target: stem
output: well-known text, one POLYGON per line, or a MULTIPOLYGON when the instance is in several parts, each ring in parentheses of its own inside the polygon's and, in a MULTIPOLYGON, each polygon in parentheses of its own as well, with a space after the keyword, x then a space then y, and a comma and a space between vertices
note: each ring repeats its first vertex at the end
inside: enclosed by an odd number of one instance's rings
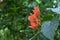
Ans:
POLYGON ((39 30, 34 36, 29 39, 30 40, 31 40, 37 36, 40 32, 39 30))

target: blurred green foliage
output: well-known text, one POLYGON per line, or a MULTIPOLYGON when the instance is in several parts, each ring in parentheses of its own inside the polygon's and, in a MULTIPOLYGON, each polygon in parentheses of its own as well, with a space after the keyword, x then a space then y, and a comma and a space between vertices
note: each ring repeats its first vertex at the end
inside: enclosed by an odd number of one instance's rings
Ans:
MULTIPOLYGON (((41 12, 41 15, 40 16, 41 18, 40 19, 41 19, 42 23, 41 24, 46 21, 51 20, 53 18, 57 16, 58 19, 58 14, 55 13, 53 12, 51 10, 49 11, 46 10, 47 7, 50 7, 53 8, 53 5, 55 5, 55 7, 57 7, 57 3, 53 3, 54 0, 3 0, 3 2, 0 3, 0 40, 28 40, 36 34, 38 30, 40 30, 40 27, 37 30, 32 30, 32 29, 28 28, 29 25, 30 25, 29 21, 28 21, 28 16, 30 15, 31 12, 33 13, 33 11, 32 11, 35 6, 39 6, 41 12)), ((56 34, 55 34, 55 38, 54 38, 55 40, 60 40, 60 24, 56 32, 56 34)), ((43 38, 41 38, 41 36, 38 36, 42 34, 37 35, 35 38, 33 38, 33 40, 43 40, 43 38)), ((45 38, 45 35, 44 38, 45 38)), ((40 25, 41 26, 41 25, 40 25)), ((47 40, 47 39, 46 39, 47 40)))

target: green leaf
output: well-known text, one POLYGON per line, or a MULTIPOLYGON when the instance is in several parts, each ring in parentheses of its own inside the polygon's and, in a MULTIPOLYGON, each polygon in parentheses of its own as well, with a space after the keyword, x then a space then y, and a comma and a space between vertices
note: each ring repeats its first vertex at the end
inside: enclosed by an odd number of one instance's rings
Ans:
POLYGON ((41 31, 45 37, 46 36, 48 39, 53 40, 54 39, 55 31, 57 30, 58 26, 59 23, 58 18, 54 18, 50 21, 46 21, 46 22, 42 24, 41 29, 41 31))

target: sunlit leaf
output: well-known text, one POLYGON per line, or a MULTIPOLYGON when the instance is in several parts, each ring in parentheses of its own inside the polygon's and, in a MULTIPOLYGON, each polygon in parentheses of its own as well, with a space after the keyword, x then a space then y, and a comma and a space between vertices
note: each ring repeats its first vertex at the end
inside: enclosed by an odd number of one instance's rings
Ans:
POLYGON ((46 21, 46 22, 42 24, 41 29, 41 31, 44 35, 45 36, 51 40, 55 39, 54 38, 55 32, 57 30, 58 26, 59 23, 58 18, 54 18, 50 21, 46 21))
POLYGON ((58 13, 56 14, 60 14, 60 3, 59 1, 58 6, 57 8, 47 8, 47 10, 53 10, 51 11, 58 13))

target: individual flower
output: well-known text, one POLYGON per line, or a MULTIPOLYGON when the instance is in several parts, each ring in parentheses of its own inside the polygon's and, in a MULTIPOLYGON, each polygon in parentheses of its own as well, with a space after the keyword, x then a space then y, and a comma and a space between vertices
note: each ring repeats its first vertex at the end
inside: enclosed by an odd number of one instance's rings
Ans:
POLYGON ((35 7, 33 11, 35 16, 39 18, 40 12, 39 8, 37 7, 35 7))

